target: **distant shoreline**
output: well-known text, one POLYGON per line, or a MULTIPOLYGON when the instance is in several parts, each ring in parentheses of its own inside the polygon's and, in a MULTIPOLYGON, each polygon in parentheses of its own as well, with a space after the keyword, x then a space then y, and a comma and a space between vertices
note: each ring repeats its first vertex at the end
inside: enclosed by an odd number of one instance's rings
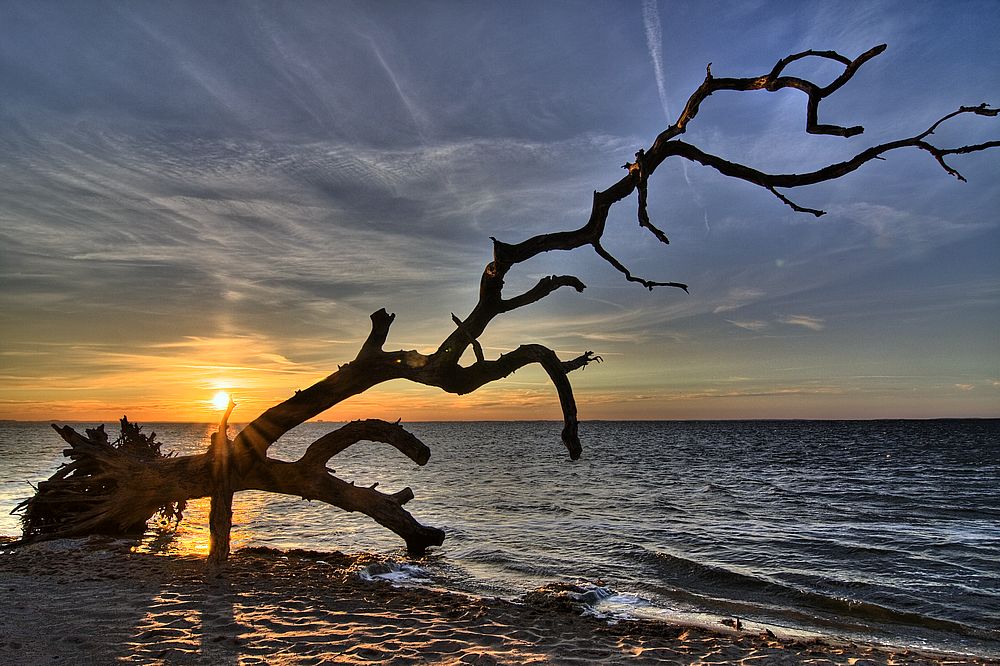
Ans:
MULTIPOLYGON (((701 419, 581 419, 578 423, 763 423, 793 423, 798 422, 821 423, 862 423, 895 422, 1000 421, 1000 416, 962 417, 951 417, 945 416, 917 418, 910 417, 848 418, 835 419, 821 418, 772 418, 750 419, 739 418, 701 419)), ((562 419, 479 419, 457 420, 414 420, 408 421, 404 419, 402 423, 412 424, 431 423, 541 423, 562 424, 562 419)), ((105 419, 62 419, 58 418, 31 420, 11 419, 0 419, 0 424, 41 424, 58 423, 77 424, 104 423, 117 421, 120 417, 105 419)), ((216 425, 215 421, 185 421, 136 420, 137 423, 216 425)), ((350 421, 332 420, 311 420, 304 423, 344 424, 350 421)), ((232 427, 245 426, 248 422, 231 422, 232 427)))

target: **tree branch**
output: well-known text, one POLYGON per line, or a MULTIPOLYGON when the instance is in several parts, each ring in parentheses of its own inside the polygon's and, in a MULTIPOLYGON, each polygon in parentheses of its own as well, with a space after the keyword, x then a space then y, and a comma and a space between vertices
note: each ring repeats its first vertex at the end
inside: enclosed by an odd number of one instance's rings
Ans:
POLYGON ((479 361, 484 361, 484 353, 481 345, 476 338, 468 328, 463 321, 458 318, 454 313, 451 313, 452 320, 460 331, 465 335, 467 343, 473 347, 475 357, 479 361))
POLYGON ((581 294, 587 288, 579 279, 573 276, 559 276, 553 275, 541 278, 537 284, 528 291, 509 299, 503 300, 500 305, 499 312, 506 312, 535 303, 551 293, 562 287, 571 287, 581 294))
POLYGON ((669 239, 661 230, 652 224, 648 215, 647 204, 648 177, 649 173, 645 163, 645 151, 641 149, 635 153, 636 162, 623 165, 636 180, 636 188, 638 192, 638 201, 637 214, 640 227, 647 228, 662 244, 669 244, 669 239))
POLYGON ((618 260, 605 249, 596 239, 592 244, 597 254, 604 259, 625 276, 626 280, 638 283, 645 287, 651 291, 658 286, 668 286, 682 289, 688 293, 688 286, 682 283, 672 282, 658 282, 649 280, 635 276, 618 260))
POLYGON ((430 457, 430 451, 427 446, 397 423, 391 423, 381 420, 369 419, 351 422, 313 442, 299 460, 303 465, 314 466, 325 466, 328 460, 357 442, 368 441, 387 443, 394 447, 419 465, 424 466, 430 457))
POLYGON ((368 337, 359 351, 358 358, 369 357, 381 352, 387 338, 389 329, 395 318, 395 314, 390 314, 383 308, 371 314, 370 316, 372 327, 368 337))
POLYGON ((800 174, 770 174, 739 163, 730 162, 720 157, 707 153, 692 145, 678 140, 671 141, 664 145, 664 154, 677 155, 715 169, 724 175, 740 179, 766 189, 797 211, 818 214, 823 212, 812 209, 804 209, 795 205, 773 189, 777 187, 791 188, 805 186, 836 179, 853 172, 872 160, 881 159, 886 153, 903 148, 916 148, 932 155, 948 173, 964 181, 962 175, 944 163, 944 156, 977 152, 1000 146, 1000 141, 993 141, 956 148, 939 148, 926 141, 926 137, 942 122, 957 115, 970 113, 982 116, 996 116, 999 110, 982 105, 975 107, 964 107, 943 117, 933 125, 932 129, 911 137, 877 145, 862 151, 848 160, 828 165, 816 170, 800 174))
POLYGON ((570 371, 584 367, 591 362, 601 359, 589 351, 570 361, 564 362, 549 348, 536 344, 523 345, 493 361, 482 361, 465 368, 456 367, 444 377, 438 378, 438 383, 434 384, 447 391, 458 394, 467 394, 486 384, 508 376, 517 370, 531 363, 539 363, 549 376, 557 391, 564 418, 562 440, 573 460, 579 459, 582 451, 578 437, 577 412, 574 396, 567 375, 570 371))
POLYGON ((810 213, 817 217, 820 217, 826 214, 826 211, 800 206, 779 192, 773 187, 766 187, 774 196, 797 212, 810 213))
POLYGON ((269 459, 256 466, 242 480, 239 490, 253 489, 300 496, 306 499, 316 499, 350 512, 361 512, 403 538, 411 552, 421 555, 428 547, 442 545, 445 535, 442 530, 420 524, 402 507, 414 494, 407 488, 393 494, 382 493, 372 488, 355 486, 327 473, 322 465, 317 466, 314 460, 306 460, 304 456, 300 461, 293 463, 269 459))
POLYGON ((795 88, 807 94, 807 121, 806 132, 814 134, 827 134, 848 137, 864 132, 861 126, 847 128, 833 125, 822 125, 817 122, 819 102, 837 90, 850 80, 863 64, 885 51, 887 44, 881 44, 868 50, 853 61, 835 51, 806 51, 788 56, 778 61, 769 73, 763 76, 740 78, 713 78, 710 63, 707 69, 705 80, 689 98, 677 122, 659 136, 650 152, 656 151, 658 143, 666 141, 684 132, 687 125, 695 118, 703 101, 713 93, 722 90, 742 91, 761 90, 772 92, 786 88, 795 88), (796 77, 782 77, 781 74, 790 63, 811 56, 833 60, 845 65, 845 71, 826 87, 821 87, 810 81, 796 77))

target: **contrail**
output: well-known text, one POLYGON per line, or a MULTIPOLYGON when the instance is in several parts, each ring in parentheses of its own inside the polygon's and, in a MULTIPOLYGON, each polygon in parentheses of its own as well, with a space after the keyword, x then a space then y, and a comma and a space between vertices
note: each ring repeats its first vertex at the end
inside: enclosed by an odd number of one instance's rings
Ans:
MULTIPOLYGON (((643 20, 648 49, 653 64, 654 74, 662 109, 668 122, 672 121, 667 95, 662 53, 662 31, 657 0, 643 0, 643 20)), ((695 199, 697 205, 703 209, 704 222, 707 232, 711 231, 706 208, 700 193, 693 185, 688 172, 688 165, 687 160, 681 160, 684 178, 695 199)))
POLYGON ((396 92, 410 116, 413 123, 417 131, 417 134, 423 144, 427 145, 426 134, 426 130, 429 124, 424 113, 416 106, 402 88, 395 74, 383 56, 378 46, 375 41, 371 36, 365 35, 369 42, 376 58, 393 85, 396 92))
POLYGON ((665 80, 662 55, 662 31, 658 9, 657 0, 643 0, 643 18, 648 48, 654 69, 654 73, 662 108, 668 121, 670 121, 669 105, 666 93, 665 80))

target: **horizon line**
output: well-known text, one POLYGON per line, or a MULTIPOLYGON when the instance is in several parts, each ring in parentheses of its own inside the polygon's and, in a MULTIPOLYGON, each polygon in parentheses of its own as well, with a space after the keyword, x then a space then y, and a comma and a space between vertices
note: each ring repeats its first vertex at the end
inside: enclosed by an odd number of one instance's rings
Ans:
MULTIPOLYGON (((1000 420, 1000 415, 995 416, 943 416, 921 417, 864 417, 822 418, 782 417, 752 418, 666 418, 578 419, 579 423, 636 423, 695 422, 870 422, 893 421, 983 421, 1000 420)), ((434 419, 432 420, 399 420, 398 423, 547 423, 560 424, 564 422, 560 419, 434 419)), ((0 419, 0 424, 7 423, 49 424, 58 422, 76 424, 95 422, 107 422, 100 419, 0 419)), ((178 420, 174 421, 149 420, 144 422, 150 424, 173 424, 218 425, 217 421, 178 420)), ((306 421, 302 423, 344 424, 365 419, 336 420, 317 419, 306 421)), ((231 427, 245 426, 253 421, 242 422, 230 422, 231 427)), ((130 422, 141 424, 141 422, 130 420, 130 422)))

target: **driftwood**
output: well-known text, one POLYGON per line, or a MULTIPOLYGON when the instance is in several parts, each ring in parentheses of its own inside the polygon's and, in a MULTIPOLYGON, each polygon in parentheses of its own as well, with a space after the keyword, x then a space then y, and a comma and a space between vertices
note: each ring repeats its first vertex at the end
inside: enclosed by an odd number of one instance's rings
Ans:
POLYGON ((627 174, 604 191, 594 191, 591 217, 578 229, 543 234, 512 244, 493 238, 493 258, 481 275, 478 302, 464 320, 452 315, 455 328, 432 353, 383 349, 395 316, 382 308, 371 315, 371 330, 356 357, 321 381, 263 412, 230 440, 226 432, 231 403, 205 454, 168 458, 123 418, 123 437, 110 444, 102 426, 83 435, 66 426, 53 426, 70 447, 65 453, 71 460, 22 505, 25 541, 107 532, 139 531, 154 514, 179 517, 188 499, 211 496, 209 564, 221 565, 228 555, 233 493, 252 488, 320 500, 349 511, 360 511, 401 537, 413 552, 443 543, 444 531, 419 524, 403 507, 414 495, 408 487, 391 495, 342 481, 327 470, 328 459, 360 440, 389 443, 420 466, 428 462, 429 448, 398 424, 377 420, 354 421, 314 441, 298 461, 288 462, 268 457, 268 448, 291 429, 348 398, 389 380, 404 379, 464 395, 530 364, 540 364, 554 384, 563 413, 562 441, 573 460, 581 455, 576 406, 568 374, 601 359, 590 350, 565 361, 545 345, 527 344, 488 360, 478 340, 496 316, 536 303, 564 286, 582 292, 586 286, 573 275, 546 276, 524 293, 504 297, 504 277, 518 264, 546 252, 589 246, 627 279, 650 289, 663 286, 687 289, 684 283, 655 281, 635 275, 602 245, 610 207, 637 192, 637 222, 663 244, 670 243, 665 233, 652 223, 647 212, 647 180, 667 158, 678 156, 763 188, 796 211, 821 216, 823 211, 798 205, 780 191, 836 179, 898 148, 914 148, 928 153, 949 175, 965 180, 946 160, 954 156, 999 147, 1000 140, 946 149, 929 142, 937 127, 958 115, 998 116, 998 109, 984 105, 960 107, 911 137, 866 148, 848 160, 802 174, 771 174, 715 156, 679 139, 709 96, 720 90, 739 91, 797 89, 806 94, 806 132, 848 138, 863 133, 862 126, 846 127, 819 122, 819 103, 845 85, 863 64, 885 51, 881 44, 852 60, 833 51, 806 51, 780 59, 767 74, 746 78, 715 78, 708 67, 703 83, 692 93, 678 119, 624 165, 627 174), (790 63, 809 57, 831 60, 844 65, 843 73, 826 86, 782 73, 790 63), (475 361, 466 366, 459 363, 471 346, 475 361))

